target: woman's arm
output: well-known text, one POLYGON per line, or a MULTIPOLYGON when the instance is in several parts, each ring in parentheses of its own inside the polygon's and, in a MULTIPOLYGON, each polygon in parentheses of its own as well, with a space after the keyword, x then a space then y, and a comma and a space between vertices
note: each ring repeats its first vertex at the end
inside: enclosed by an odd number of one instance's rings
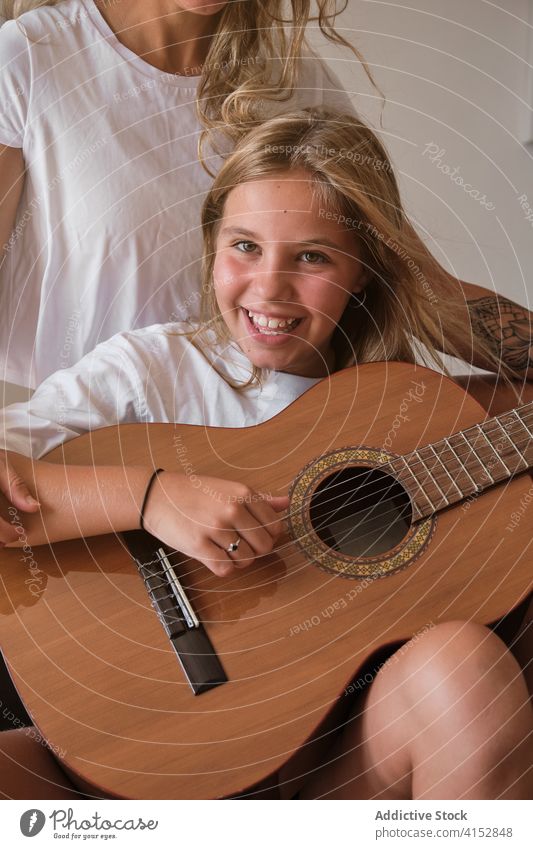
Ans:
POLYGON ((463 375, 453 378, 485 408, 490 416, 496 416, 522 405, 533 401, 533 381, 505 381, 494 375, 463 375))
POLYGON ((516 377, 533 380, 533 313, 510 300, 478 285, 462 282, 450 276, 446 289, 441 296, 456 304, 457 314, 461 318, 464 331, 456 338, 450 335, 443 345, 443 340, 437 343, 438 347, 446 353, 452 352, 445 346, 447 341, 459 351, 462 358, 476 367, 494 371, 494 367, 476 346, 476 341, 481 340, 497 357, 506 373, 511 369, 516 377))

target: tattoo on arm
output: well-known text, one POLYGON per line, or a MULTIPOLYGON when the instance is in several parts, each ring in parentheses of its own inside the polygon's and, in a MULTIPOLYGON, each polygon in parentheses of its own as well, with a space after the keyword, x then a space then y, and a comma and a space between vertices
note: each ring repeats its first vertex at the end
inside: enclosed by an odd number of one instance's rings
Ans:
POLYGON ((526 309, 503 297, 486 297, 468 302, 471 324, 474 335, 483 340, 502 363, 514 370, 521 373, 533 368, 533 318, 531 313, 526 309))

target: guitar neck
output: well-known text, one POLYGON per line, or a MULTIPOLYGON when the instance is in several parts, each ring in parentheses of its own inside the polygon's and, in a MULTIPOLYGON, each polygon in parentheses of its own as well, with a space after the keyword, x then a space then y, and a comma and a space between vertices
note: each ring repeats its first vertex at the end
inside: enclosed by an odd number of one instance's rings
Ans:
POLYGON ((495 484, 502 482, 533 467, 533 401, 501 415, 497 416, 393 460, 388 463, 395 475, 411 494, 413 503, 413 521, 425 518, 451 505, 481 493, 495 484))

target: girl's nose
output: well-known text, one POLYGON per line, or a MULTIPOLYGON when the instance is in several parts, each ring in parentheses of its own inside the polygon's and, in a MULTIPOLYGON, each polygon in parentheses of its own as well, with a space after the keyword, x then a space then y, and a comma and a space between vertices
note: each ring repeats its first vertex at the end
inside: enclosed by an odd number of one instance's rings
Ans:
POLYGON ((263 300, 289 300, 293 292, 294 272, 289 271, 286 266, 275 262, 263 263, 255 272, 254 279, 254 290, 263 300))

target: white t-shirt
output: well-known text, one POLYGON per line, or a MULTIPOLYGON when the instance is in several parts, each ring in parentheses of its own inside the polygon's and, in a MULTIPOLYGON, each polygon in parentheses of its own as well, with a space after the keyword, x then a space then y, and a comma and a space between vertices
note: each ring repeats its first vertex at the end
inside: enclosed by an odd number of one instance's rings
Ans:
MULTIPOLYGON (((0 378, 32 388, 57 369, 66 367, 118 331, 195 316, 199 311, 201 239, 200 206, 212 180, 197 160, 197 144, 200 128, 195 109, 197 78, 166 74, 150 65, 119 42, 92 0, 66 0, 53 7, 41 7, 3 25, 0 31, 0 144, 22 148, 27 174, 16 223, 0 272, 0 378)), ((316 104, 353 112, 349 97, 318 57, 308 54, 300 61, 298 89, 291 101, 276 105, 275 112, 316 104)), ((216 169, 220 160, 209 163, 216 169)))
POLYGON ((237 392, 210 364, 215 361, 221 373, 239 382, 246 382, 252 370, 249 362, 234 342, 223 347, 214 345, 209 359, 182 333, 191 329, 191 325, 182 322, 148 327, 118 334, 101 344, 72 367, 57 371, 41 384, 28 402, 13 404, 0 410, 0 446, 37 459, 60 444, 90 430, 121 423, 144 422, 173 422, 210 426, 241 427, 254 425, 277 415, 318 380, 276 372, 266 372, 262 383, 237 392))

